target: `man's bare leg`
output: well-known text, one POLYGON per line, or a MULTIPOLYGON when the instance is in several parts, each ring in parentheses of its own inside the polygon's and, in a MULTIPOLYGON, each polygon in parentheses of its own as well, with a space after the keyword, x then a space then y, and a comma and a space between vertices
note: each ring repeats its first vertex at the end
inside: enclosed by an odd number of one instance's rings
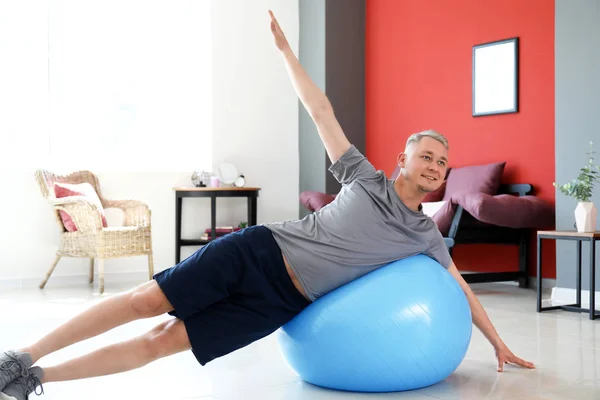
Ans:
POLYGON ((146 334, 131 340, 108 346, 86 355, 66 362, 53 367, 43 368, 44 374, 42 383, 65 381, 107 375, 127 371, 138 368, 158 359, 190 349, 191 347, 183 321, 177 319, 173 319, 160 324, 146 334))
POLYGON ((44 356, 73 344, 95 336, 133 320, 157 316, 173 310, 173 308, 154 279, 128 292, 113 296, 95 305, 57 328, 34 344, 18 351, 30 353, 34 363, 44 356))

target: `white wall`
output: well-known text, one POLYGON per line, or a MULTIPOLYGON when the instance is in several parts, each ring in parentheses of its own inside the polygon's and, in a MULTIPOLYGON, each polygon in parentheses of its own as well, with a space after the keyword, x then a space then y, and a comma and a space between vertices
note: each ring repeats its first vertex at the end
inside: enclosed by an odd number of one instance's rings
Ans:
MULTIPOLYGON (((596 153, 594 162, 598 163, 599 138, 598 125, 600 121, 598 110, 600 103, 600 78, 597 73, 600 67, 600 2, 593 0, 573 2, 565 0, 555 0, 555 79, 555 181, 562 183, 577 177, 581 169, 588 161, 589 143, 593 140, 593 149, 596 153)), ((553 289, 552 298, 558 302, 573 303, 576 298, 577 278, 576 245, 567 241, 556 240, 556 280, 557 288, 553 289)), ((556 228, 560 230, 573 230, 575 221, 574 212, 578 202, 574 199, 556 191, 556 228)), ((590 259, 589 243, 582 243, 582 288, 589 293, 590 287, 589 265, 590 259)), ((596 273, 595 287, 596 305, 600 303, 600 274, 596 273)), ((596 185, 591 198, 598 209, 600 205, 600 188, 596 185)), ((589 296, 581 294, 584 307, 589 307, 589 296)), ((596 244, 596 266, 600 265, 600 253, 596 244)), ((600 216, 596 220, 600 225, 600 216)))
MULTIPOLYGON (((233 162, 246 177, 248 186, 262 187, 258 204, 258 223, 298 218, 298 103, 281 58, 274 46, 269 32, 267 11, 270 7, 277 15, 295 51, 298 47, 298 0, 218 0, 213 5, 212 97, 213 101, 212 162, 214 169, 222 162, 233 162)), ((0 208, 4 212, 0 234, 0 290, 8 287, 33 286, 39 283, 51 263, 58 239, 58 229, 49 207, 42 198, 33 178, 33 168, 19 164, 7 166, 4 161, 0 176, 3 187, 0 197, 0 208)), ((191 171, 140 172, 102 171, 98 173, 103 193, 109 199, 133 198, 147 202, 152 210, 154 258, 156 272, 172 266, 174 261, 174 186, 190 185, 191 171)), ((205 199, 184 200, 183 237, 195 237, 210 225, 210 201, 205 199)), ((106 261, 107 292, 110 292, 110 281, 116 279, 144 279, 147 270, 145 257, 106 261)), ((68 283, 85 284, 87 272, 87 260, 66 259, 60 262, 46 288, 68 283)), ((247 219, 245 199, 219 199, 217 207, 217 225, 231 225, 247 219)), ((109 211, 107 215, 109 224, 119 224, 118 212, 109 211)), ((0 106, 11 103, 8 94, 0 95, 0 106)), ((7 130, 6 120, 0 120, 0 132, 7 130)), ((28 109, 29 115, 43 112, 43 106, 35 110, 28 109)), ((184 248, 183 258, 196 248, 184 248)), ((20 134, 36 135, 31 129, 20 134)), ((30 95, 41 95, 32 89, 30 95)))
MULTIPOLYGON (((233 163, 246 176, 248 186, 261 186, 258 205, 258 221, 276 221, 298 217, 299 178, 298 101, 288 76, 283 61, 273 42, 269 27, 268 9, 273 10, 296 54, 299 41, 299 13, 298 0, 217 0, 213 6, 213 36, 214 40, 213 57, 213 105, 213 160, 215 166, 224 161, 233 163)), ((231 210, 237 218, 246 220, 246 207, 231 210)), ((220 200, 225 204, 240 202, 220 200)))

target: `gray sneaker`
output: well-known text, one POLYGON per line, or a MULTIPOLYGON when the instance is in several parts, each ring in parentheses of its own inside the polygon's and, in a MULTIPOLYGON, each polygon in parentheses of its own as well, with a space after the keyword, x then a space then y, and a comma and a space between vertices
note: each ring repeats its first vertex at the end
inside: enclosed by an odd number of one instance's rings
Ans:
POLYGON ((0 392, 13 380, 20 376, 28 375, 28 370, 32 365, 32 359, 30 354, 13 351, 8 351, 0 354, 0 392))
POLYGON ((33 393, 39 385, 41 391, 40 393, 34 392, 38 396, 44 393, 41 381, 43 378, 43 370, 38 366, 28 369, 28 375, 18 377, 6 386, 0 394, 0 400, 29 400, 29 394, 33 393))

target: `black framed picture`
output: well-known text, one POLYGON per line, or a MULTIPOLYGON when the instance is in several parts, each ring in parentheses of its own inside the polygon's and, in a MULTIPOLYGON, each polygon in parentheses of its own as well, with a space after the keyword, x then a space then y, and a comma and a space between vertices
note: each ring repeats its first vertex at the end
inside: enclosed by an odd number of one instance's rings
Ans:
POLYGON ((480 116, 518 112, 518 66, 519 44, 518 37, 480 44, 473 46, 472 63, 472 116, 480 116))

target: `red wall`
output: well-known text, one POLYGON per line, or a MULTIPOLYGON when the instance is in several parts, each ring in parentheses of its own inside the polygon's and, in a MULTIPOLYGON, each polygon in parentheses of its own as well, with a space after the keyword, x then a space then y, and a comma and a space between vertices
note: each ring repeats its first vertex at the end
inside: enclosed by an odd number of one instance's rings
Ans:
MULTIPOLYGON (((403 149, 407 137, 412 133, 426 129, 435 129, 446 136, 450 143, 450 166, 455 167, 500 161, 507 161, 503 183, 530 183, 534 185, 537 195, 555 204, 555 190, 553 186, 555 161, 554 134, 554 0, 549 0, 367 0, 366 19, 366 154, 374 165, 390 174, 395 166, 396 155, 403 149), (472 118, 472 45, 519 36, 519 113, 472 118)), ((518 252, 516 246, 465 245, 456 247, 454 258, 460 270, 495 271, 518 267, 518 252)), ((544 277, 555 278, 555 250, 553 240, 544 245, 544 277)), ((535 247, 532 247, 530 275, 535 276, 535 247)))

